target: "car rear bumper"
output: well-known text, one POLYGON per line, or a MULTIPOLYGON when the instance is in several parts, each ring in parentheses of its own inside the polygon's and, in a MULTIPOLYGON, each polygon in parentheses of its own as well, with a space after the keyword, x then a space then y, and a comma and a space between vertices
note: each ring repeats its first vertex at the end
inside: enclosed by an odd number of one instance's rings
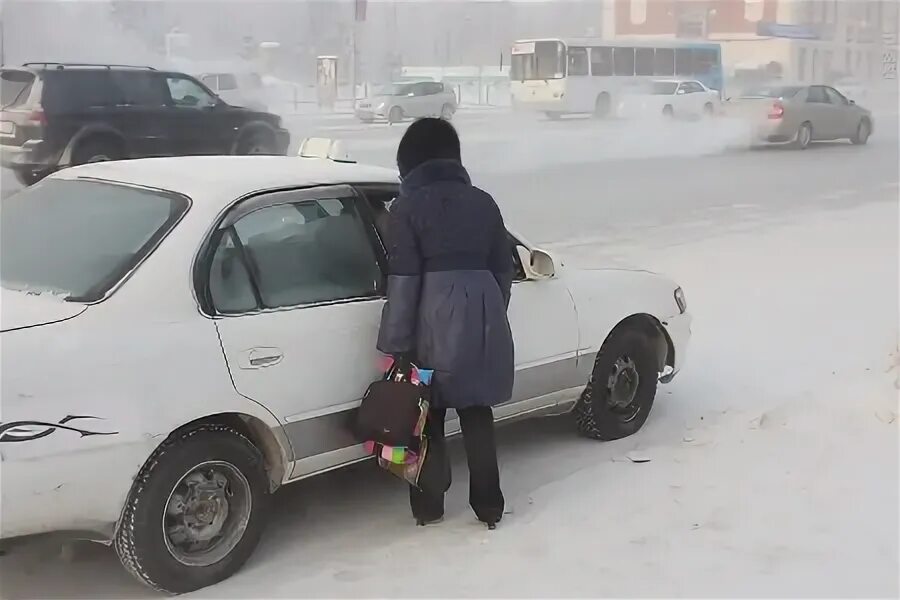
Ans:
POLYGON ((0 145, 0 165, 9 169, 34 172, 39 171, 56 169, 60 152, 53 151, 44 140, 30 140, 19 146, 0 145))

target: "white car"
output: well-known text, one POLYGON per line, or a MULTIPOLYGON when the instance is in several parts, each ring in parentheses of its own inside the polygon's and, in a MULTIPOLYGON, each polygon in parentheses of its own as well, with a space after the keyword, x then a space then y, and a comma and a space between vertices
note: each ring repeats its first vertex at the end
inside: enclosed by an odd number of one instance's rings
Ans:
MULTIPOLYGON (((248 559, 263 532, 269 496, 281 485, 369 458, 348 426, 368 384, 379 376, 375 344, 384 298, 385 253, 377 216, 399 191, 396 171, 323 158, 211 156, 145 159, 91 164, 64 170, 5 200, 2 212, 2 422, 0 428, 3 539, 58 530, 113 544, 125 567, 142 581, 163 592, 188 592, 226 579, 248 559)), ((579 432, 602 441, 630 435, 642 427, 652 406, 658 380, 669 381, 682 367, 692 324, 679 286, 650 272, 627 270, 575 270, 511 233, 511 251, 519 271, 508 310, 516 345, 517 372, 513 399, 496 408, 497 419, 573 411, 579 432)), ((448 431, 460 430, 451 412, 448 431)))
POLYGON ((719 112, 721 105, 719 92, 706 87, 703 83, 693 80, 660 79, 652 81, 645 85, 639 86, 630 93, 624 94, 619 106, 619 117, 659 116, 685 118, 695 118, 714 115, 719 112))

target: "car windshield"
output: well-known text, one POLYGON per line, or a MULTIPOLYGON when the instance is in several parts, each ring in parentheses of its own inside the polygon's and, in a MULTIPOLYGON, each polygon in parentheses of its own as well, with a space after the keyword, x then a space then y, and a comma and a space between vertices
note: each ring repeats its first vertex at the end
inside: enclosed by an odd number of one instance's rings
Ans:
POLYGON ((740 97, 747 98, 792 98, 798 93, 801 87, 797 86, 762 86, 745 90, 740 97))
POLYGON ((50 179, 5 199, 0 214, 0 284, 4 288, 35 293, 52 293, 74 302, 92 302, 100 299, 155 247, 188 208, 188 199, 178 195, 104 182, 50 179))
POLYGON ((28 97, 35 78, 33 74, 26 71, 10 70, 4 70, 0 75, 0 107, 6 108, 18 105, 24 102, 28 97))
POLYGON ((651 93, 654 95, 670 95, 674 94, 678 86, 678 82, 672 82, 658 81, 653 83, 651 93))

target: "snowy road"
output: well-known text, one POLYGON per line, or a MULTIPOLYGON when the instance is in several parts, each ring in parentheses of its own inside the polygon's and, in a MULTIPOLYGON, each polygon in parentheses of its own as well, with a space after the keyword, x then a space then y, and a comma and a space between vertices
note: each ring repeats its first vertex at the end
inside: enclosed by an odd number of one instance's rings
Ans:
MULTIPOLYGON (((460 444, 455 444, 455 483, 447 500, 447 522, 432 528, 414 528, 401 485, 368 463, 289 487, 279 493, 268 534, 246 568, 229 581, 193 595, 200 598, 296 597, 549 596, 898 596, 898 584, 898 288, 898 149, 896 117, 879 121, 879 132, 864 149, 835 143, 800 152, 777 150, 721 152, 716 132, 698 134, 686 147, 673 144, 684 133, 673 130, 636 142, 639 132, 589 122, 505 124, 486 129, 484 115, 459 118, 465 155, 477 182, 496 194, 510 223, 528 236, 566 253, 568 265, 634 264, 668 273, 683 285, 696 322, 686 370, 660 392, 648 425, 635 437, 606 445, 577 438, 565 417, 504 426, 499 436, 503 484, 513 512, 490 534, 475 522, 466 504, 466 474, 460 444), (636 465, 624 457, 638 451, 652 461, 636 465)), ((0 594, 4 598, 155 598, 126 575, 109 549, 84 543, 65 561, 50 540, 31 540, 0 558, 0 594)), ((318 128, 338 127, 362 160, 389 163, 399 128, 361 128, 338 120, 318 128)))

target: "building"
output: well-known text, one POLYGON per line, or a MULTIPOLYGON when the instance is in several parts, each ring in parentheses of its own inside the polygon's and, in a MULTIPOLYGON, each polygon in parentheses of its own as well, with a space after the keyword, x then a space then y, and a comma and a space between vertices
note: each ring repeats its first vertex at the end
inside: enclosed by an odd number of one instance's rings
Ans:
POLYGON ((707 39, 722 43, 724 67, 732 83, 748 83, 753 80, 777 77, 803 82, 832 81, 846 76, 871 83, 896 78, 898 0, 605 0, 606 8, 604 34, 608 37, 670 37, 707 39))

